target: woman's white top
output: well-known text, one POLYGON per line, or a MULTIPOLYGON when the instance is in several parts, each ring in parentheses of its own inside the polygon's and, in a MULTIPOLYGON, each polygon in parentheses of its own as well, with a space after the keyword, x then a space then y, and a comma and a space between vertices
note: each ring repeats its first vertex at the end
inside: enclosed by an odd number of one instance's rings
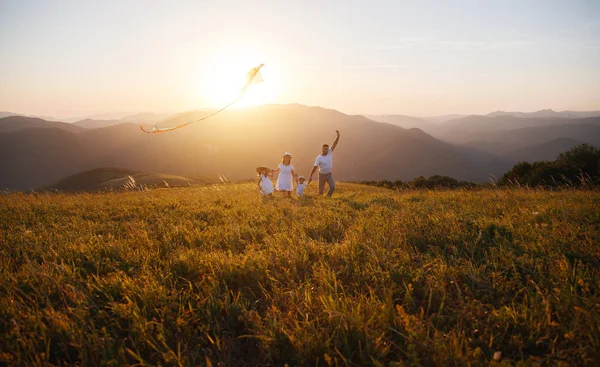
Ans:
POLYGON ((298 182, 297 184, 296 193, 299 196, 303 196, 304 194, 304 190, 308 183, 306 182, 302 183, 302 184, 298 182))
POLYGON ((263 195, 267 195, 273 193, 274 191, 273 185, 271 181, 268 177, 263 174, 260 175, 261 181, 261 192, 263 195))
POLYGON ((282 191, 293 191, 293 179, 292 172, 294 169, 293 165, 285 165, 282 163, 277 167, 280 169, 278 178, 276 184, 276 189, 282 191))

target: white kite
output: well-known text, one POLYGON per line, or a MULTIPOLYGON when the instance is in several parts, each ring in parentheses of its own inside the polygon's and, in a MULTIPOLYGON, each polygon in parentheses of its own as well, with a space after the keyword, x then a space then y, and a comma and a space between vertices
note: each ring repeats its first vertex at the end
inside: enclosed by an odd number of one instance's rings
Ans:
POLYGON ((246 83, 240 92, 237 98, 222 108, 208 115, 198 119, 191 121, 185 123, 177 126, 165 128, 160 128, 156 125, 150 130, 146 130, 143 126, 139 126, 143 132, 153 134, 171 131, 184 127, 193 123, 207 119, 223 111, 241 99, 248 88, 253 84, 258 83, 263 81, 260 70, 265 64, 260 64, 259 66, 255 67, 249 71, 246 75, 246 83))

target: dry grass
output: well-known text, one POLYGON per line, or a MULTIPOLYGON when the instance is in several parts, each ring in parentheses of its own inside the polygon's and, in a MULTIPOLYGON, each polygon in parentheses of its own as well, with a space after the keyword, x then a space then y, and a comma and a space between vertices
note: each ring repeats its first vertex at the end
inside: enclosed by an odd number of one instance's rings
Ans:
MULTIPOLYGON (((593 365, 600 357, 600 312, 599 279, 600 257, 600 192, 571 191, 551 192, 530 190, 430 191, 399 192, 343 183, 332 200, 324 197, 261 200, 253 183, 190 188, 91 194, 13 194, 0 196, 0 365, 219 365, 333 365, 337 366, 480 365, 515 363, 554 365, 593 365)), ((314 185, 307 192, 314 195, 314 185)))

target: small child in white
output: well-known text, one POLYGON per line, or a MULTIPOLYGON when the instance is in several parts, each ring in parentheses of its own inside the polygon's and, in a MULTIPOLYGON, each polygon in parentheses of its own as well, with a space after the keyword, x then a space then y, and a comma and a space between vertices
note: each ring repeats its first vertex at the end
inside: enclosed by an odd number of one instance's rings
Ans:
POLYGON ((308 183, 305 183, 305 177, 303 176, 299 176, 297 181, 296 192, 296 193, 298 197, 304 196, 304 190, 308 183))
POLYGON ((264 196, 272 197, 272 193, 274 192, 274 188, 272 182, 269 177, 271 173, 271 169, 266 167, 262 166, 256 169, 258 176, 259 176, 258 181, 258 186, 260 193, 264 196))

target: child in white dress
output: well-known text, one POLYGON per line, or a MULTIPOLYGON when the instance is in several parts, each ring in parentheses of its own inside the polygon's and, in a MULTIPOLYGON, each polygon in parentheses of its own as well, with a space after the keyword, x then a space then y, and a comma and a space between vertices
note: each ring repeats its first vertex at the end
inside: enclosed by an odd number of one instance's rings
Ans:
POLYGON ((259 177, 258 180, 258 186, 260 193, 264 196, 272 197, 272 194, 274 191, 273 185, 269 177, 271 170, 266 167, 258 167, 256 170, 259 177))
POLYGON ((296 189, 296 193, 298 197, 304 196, 304 190, 308 183, 305 182, 305 178, 304 176, 300 176, 297 181, 296 189))
POLYGON ((293 190, 293 182, 295 175, 294 168, 291 162, 291 153, 287 152, 283 155, 282 161, 276 169, 271 172, 279 172, 279 175, 276 184, 275 188, 283 193, 284 197, 287 193, 287 198, 291 198, 291 193, 293 190))

